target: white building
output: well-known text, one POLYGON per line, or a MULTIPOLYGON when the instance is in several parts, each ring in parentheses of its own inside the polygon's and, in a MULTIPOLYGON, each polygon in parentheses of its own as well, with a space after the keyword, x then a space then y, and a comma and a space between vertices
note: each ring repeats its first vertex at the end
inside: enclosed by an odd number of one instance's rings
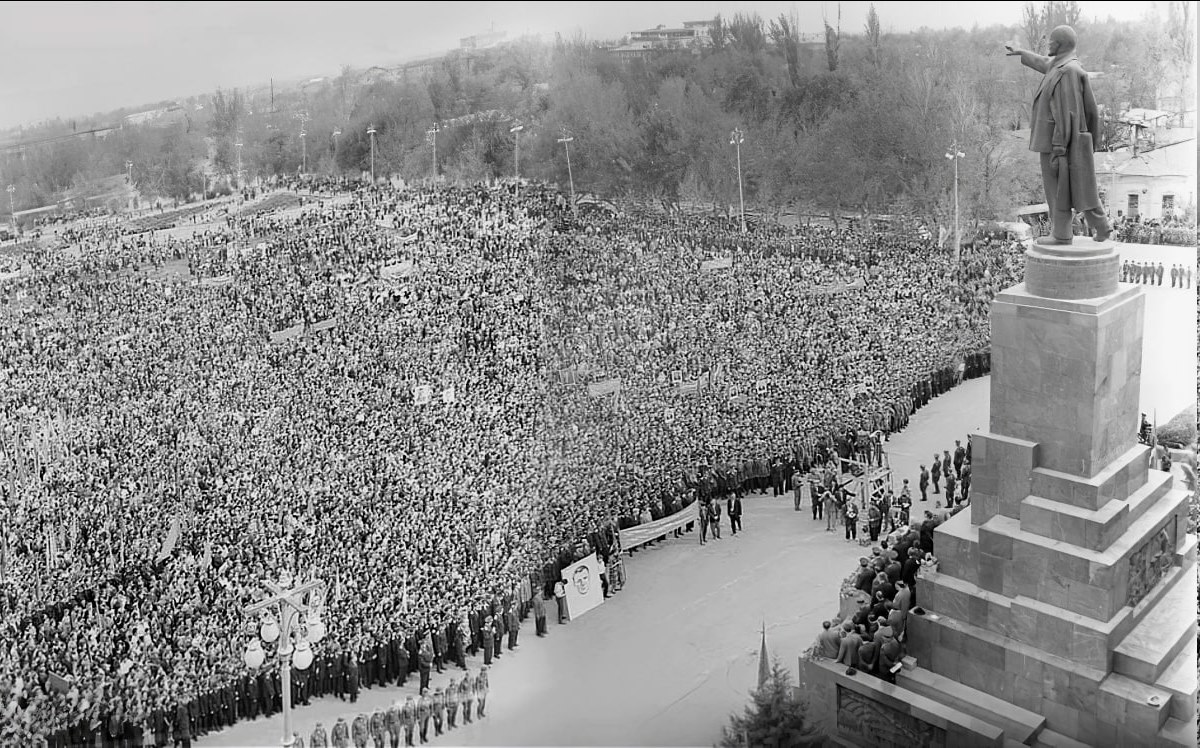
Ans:
POLYGON ((1105 205, 1113 215, 1141 216, 1143 220, 1160 219, 1174 215, 1180 215, 1196 205, 1197 155, 1196 139, 1192 138, 1133 155, 1129 152, 1096 153, 1096 175, 1105 205))

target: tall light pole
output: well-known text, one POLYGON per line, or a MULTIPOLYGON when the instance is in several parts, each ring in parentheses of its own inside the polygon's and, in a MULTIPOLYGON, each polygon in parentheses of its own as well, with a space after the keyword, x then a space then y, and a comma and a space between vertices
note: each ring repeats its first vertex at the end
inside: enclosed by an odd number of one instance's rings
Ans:
POLYGON ((573 136, 570 136, 564 128, 562 132, 562 137, 558 138, 557 142, 564 144, 568 169, 569 180, 571 195, 572 210, 576 219, 578 218, 575 191, 573 183, 573 175, 569 151, 569 143, 573 141, 573 136))
POLYGON ((520 134, 523 129, 523 125, 517 124, 510 128, 510 133, 514 134, 514 176, 519 179, 519 140, 520 134))
POLYGON ((440 125, 435 123, 431 129, 426 132, 432 145, 432 156, 433 174, 435 178, 438 176, 437 143, 437 134, 440 130, 440 125))
POLYGON ((283 737, 281 744, 286 748, 293 745, 291 722, 292 695, 291 690, 291 668, 293 663, 298 670, 306 670, 313 662, 312 645, 318 643, 324 638, 326 631, 320 616, 325 597, 325 583, 317 578, 293 586, 292 576, 285 571, 277 584, 263 579, 263 585, 269 593, 266 599, 244 608, 246 616, 259 616, 258 635, 251 639, 244 654, 244 661, 252 670, 262 666, 266 656, 261 641, 269 644, 279 641, 277 652, 280 670, 283 711, 283 737))
POLYGON ((10 213, 13 231, 16 232, 17 228, 15 217, 15 204, 14 195, 16 190, 15 185, 9 184, 6 189, 10 197, 10 213))
POLYGON ((375 181, 375 136, 377 131, 373 125, 370 125, 367 132, 370 137, 370 167, 372 184, 374 185, 375 181))
POLYGON ((338 172, 337 171, 337 162, 336 164, 338 138, 343 132, 339 129, 335 129, 332 134, 333 140, 334 173, 338 172))
POLYGON ((127 160, 125 163, 127 170, 127 182, 132 185, 132 167, 133 163, 131 160, 127 160))
POLYGON ((306 125, 310 118, 306 110, 293 114, 293 118, 299 121, 300 125, 300 136, 302 143, 302 166, 301 173, 306 173, 306 163, 307 159, 306 152, 306 125))
POLYGON ((243 144, 239 138, 235 143, 237 163, 238 188, 243 187, 244 180, 243 175, 242 148, 243 148, 243 144))
POLYGON ((961 242, 959 213, 959 197, 958 193, 959 173, 958 165, 959 159, 963 158, 965 154, 958 150, 957 143, 953 143, 950 152, 945 153, 945 157, 953 162, 954 168, 954 223, 955 239, 953 260, 956 265, 960 261, 961 242))
POLYGON ((740 146, 744 141, 744 132, 738 127, 731 132, 730 140, 730 144, 735 145, 737 156, 737 163, 739 194, 740 214, 741 230, 745 234, 747 230, 744 210, 744 197, 741 162, 740 157, 740 146))

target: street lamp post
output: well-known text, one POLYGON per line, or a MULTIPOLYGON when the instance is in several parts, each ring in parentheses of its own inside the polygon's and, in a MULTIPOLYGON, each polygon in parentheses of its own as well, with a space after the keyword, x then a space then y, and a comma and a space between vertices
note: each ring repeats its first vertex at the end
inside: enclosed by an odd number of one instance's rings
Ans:
POLYGON ((958 188, 959 178, 958 161, 966 155, 958 150, 957 143, 952 144, 950 152, 946 153, 945 157, 953 162, 954 168, 954 228, 955 234, 954 255, 953 257, 955 265, 960 261, 961 243, 959 211, 959 201, 958 188))
POLYGON ((15 232, 17 227, 15 219, 15 203, 14 196, 16 189, 14 184, 9 184, 6 189, 10 197, 10 213, 13 231, 15 232))
POLYGON ((302 128, 299 135, 302 142, 302 168, 301 173, 304 174, 307 172, 307 159, 306 136, 306 131, 302 128))
POLYGON ((510 133, 514 134, 514 176, 519 179, 519 140, 520 134, 523 129, 523 125, 518 124, 510 128, 510 133))
POLYGON ((747 230, 744 210, 744 197, 741 162, 740 157, 740 146, 744 141, 744 132, 739 128, 734 129, 731 134, 730 140, 730 144, 735 145, 737 154, 737 163, 739 194, 740 214, 741 230, 745 234, 747 230))
POLYGON ((377 131, 372 124, 367 131, 370 138, 370 167, 372 184, 374 185, 375 181, 375 135, 377 131))
POLYGON ((437 142, 437 134, 440 130, 440 125, 435 123, 431 129, 425 133, 431 138, 432 150, 432 156, 433 174, 436 179, 438 175, 437 142))
POLYGON ((133 163, 131 160, 127 160, 125 163, 127 170, 127 183, 132 184, 132 167, 133 163))
POLYGON ((562 135, 556 142, 564 144, 568 169, 569 180, 571 196, 572 211, 576 219, 578 218, 575 191, 573 183, 573 174, 570 157, 569 148, 569 143, 573 141, 573 136, 568 135, 564 128, 562 135))
POLYGON ((290 573, 284 572, 278 583, 262 580, 269 593, 268 598, 244 608, 246 615, 259 617, 260 623, 258 635, 250 640, 244 654, 244 662, 253 670, 263 665, 266 655, 261 642, 269 644, 279 641, 277 652, 280 670, 283 711, 283 737, 281 744, 286 748, 293 745, 291 722, 292 695, 291 690, 291 668, 293 663, 298 670, 306 670, 313 662, 312 645, 318 643, 324 638, 326 631, 320 616, 325 596, 325 583, 317 578, 294 585, 290 573))
POLYGON ((243 144, 240 139, 235 143, 237 163, 237 167, 238 187, 240 188, 244 186, 242 152, 243 144))
POLYGON ((336 164, 338 138, 342 133, 340 129, 335 129, 332 134, 333 140, 333 148, 334 168, 334 172, 337 173, 337 162, 336 164))

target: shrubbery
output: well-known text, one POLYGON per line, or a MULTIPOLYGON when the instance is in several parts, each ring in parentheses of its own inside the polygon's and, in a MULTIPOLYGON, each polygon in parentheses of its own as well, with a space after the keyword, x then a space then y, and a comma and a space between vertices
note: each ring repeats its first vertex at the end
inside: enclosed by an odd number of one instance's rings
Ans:
POLYGON ((1194 445, 1197 439, 1197 423, 1195 406, 1193 405, 1174 417, 1167 423, 1158 428, 1157 437, 1159 443, 1174 447, 1184 447, 1194 445))

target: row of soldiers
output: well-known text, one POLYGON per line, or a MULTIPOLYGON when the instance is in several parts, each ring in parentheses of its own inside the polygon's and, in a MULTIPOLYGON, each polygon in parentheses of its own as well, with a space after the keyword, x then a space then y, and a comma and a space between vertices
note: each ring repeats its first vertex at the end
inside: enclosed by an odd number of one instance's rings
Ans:
MULTIPOLYGON (((318 722, 311 736, 310 748, 350 748, 351 744, 357 748, 366 748, 370 742, 374 748, 383 748, 390 741, 390 748, 399 748, 403 729, 404 746, 414 746, 414 733, 419 733, 421 744, 428 743, 428 727, 432 719, 436 736, 443 735, 443 725, 455 729, 460 706, 464 724, 472 723, 473 709, 477 718, 483 718, 489 689, 487 669, 485 665, 475 677, 468 671, 459 683, 452 679, 445 690, 439 687, 431 696, 426 687, 418 699, 410 695, 402 705, 397 701, 387 711, 377 710, 371 715, 359 714, 349 726, 340 716, 327 738, 324 726, 318 722)), ((304 748, 302 737, 297 732, 294 736, 294 747, 304 748)))

